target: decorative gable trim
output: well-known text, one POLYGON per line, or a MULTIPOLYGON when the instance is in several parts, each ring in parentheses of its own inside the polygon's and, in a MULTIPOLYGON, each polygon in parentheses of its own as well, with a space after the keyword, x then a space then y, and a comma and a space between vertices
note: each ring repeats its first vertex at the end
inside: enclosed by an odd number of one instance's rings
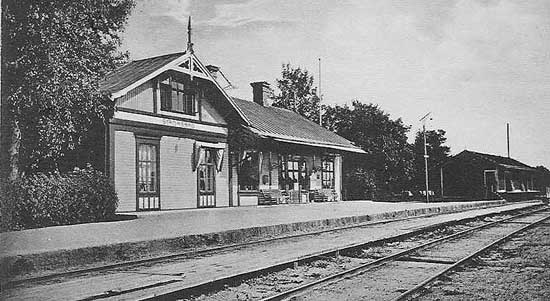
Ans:
POLYGON ((240 117, 247 125, 251 124, 248 118, 243 113, 233 100, 215 79, 208 70, 193 53, 185 53, 169 63, 145 76, 128 86, 118 91, 112 93, 111 98, 114 99, 124 96, 130 91, 168 70, 173 70, 191 75, 193 77, 199 77, 213 82, 218 89, 223 94, 226 99, 237 112, 240 117))
MULTIPOLYGON (((135 82, 124 88, 116 92, 112 92, 112 98, 117 98, 123 96, 133 89, 150 80, 173 67, 178 65, 187 59, 188 59, 189 55, 184 53, 183 55, 175 59, 171 62, 143 77, 135 82)), ((190 73, 187 69, 186 73, 190 73)))

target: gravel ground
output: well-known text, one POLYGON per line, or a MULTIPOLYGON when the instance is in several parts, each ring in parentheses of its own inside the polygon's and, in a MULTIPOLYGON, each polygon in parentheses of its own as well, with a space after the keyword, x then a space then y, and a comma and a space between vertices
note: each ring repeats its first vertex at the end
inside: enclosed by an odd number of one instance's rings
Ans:
MULTIPOLYGON (((373 260, 399 252, 437 238, 466 230, 507 216, 485 218, 481 220, 472 221, 464 225, 457 225, 449 226, 418 235, 398 242, 389 242, 379 245, 375 245, 335 258, 328 258, 301 265, 296 268, 291 268, 247 280, 235 286, 228 286, 220 291, 193 297, 185 300, 257 300, 316 280, 373 260)), ((353 292, 347 292, 342 290, 341 294, 333 295, 340 290, 337 283, 320 290, 315 295, 300 297, 295 300, 324 300, 323 295, 331 295, 325 300, 354 300, 361 299, 365 300, 390 298, 400 294, 402 289, 417 283, 419 275, 426 272, 426 269, 440 270, 444 265, 429 264, 414 262, 394 263, 394 272, 388 274, 384 271, 369 273, 368 278, 377 280, 380 285, 376 287, 362 287, 359 281, 353 292), (398 286, 396 291, 387 291, 386 282, 395 282, 390 286, 398 286), (404 279, 402 275, 408 275, 404 279)))
POLYGON ((429 264, 417 262, 391 262, 384 266, 384 268, 371 270, 359 276, 353 276, 343 280, 313 290, 304 295, 295 297, 291 300, 310 300, 314 301, 321 300, 390 300, 398 296, 403 292, 418 283, 418 280, 425 276, 427 272, 434 273, 444 268, 447 265, 437 264, 429 264), (392 272, 387 272, 389 267, 392 272))
POLYGON ((523 233, 495 250, 478 258, 468 266, 450 275, 443 280, 435 282, 418 300, 550 300, 550 223, 547 223, 523 233))
POLYGON ((255 300, 263 298, 278 292, 281 292, 314 280, 331 275, 369 261, 368 259, 363 259, 344 257, 338 258, 329 258, 312 262, 295 268, 289 268, 279 272, 269 274, 256 278, 245 281, 236 287, 231 287, 213 294, 197 296, 194 300, 255 300))

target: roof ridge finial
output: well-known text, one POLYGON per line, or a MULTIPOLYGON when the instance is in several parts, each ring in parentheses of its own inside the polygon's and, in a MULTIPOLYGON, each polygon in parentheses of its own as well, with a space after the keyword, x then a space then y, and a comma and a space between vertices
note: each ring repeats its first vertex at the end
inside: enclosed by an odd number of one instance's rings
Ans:
POLYGON ((191 16, 190 14, 188 18, 187 35, 188 33, 187 50, 185 50, 189 53, 193 54, 194 52, 193 48, 193 44, 191 41, 191 16))

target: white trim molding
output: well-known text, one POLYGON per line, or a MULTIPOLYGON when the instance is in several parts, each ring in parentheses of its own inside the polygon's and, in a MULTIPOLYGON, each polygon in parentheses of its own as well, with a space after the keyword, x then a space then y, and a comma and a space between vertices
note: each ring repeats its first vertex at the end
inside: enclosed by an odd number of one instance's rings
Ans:
POLYGON ((196 123, 191 121, 187 121, 179 120, 163 117, 159 117, 141 114, 120 111, 116 111, 113 117, 118 119, 125 120, 147 123, 157 125, 161 125, 174 127, 188 129, 197 130, 214 133, 223 134, 227 135, 229 130, 222 125, 219 126, 196 123))
POLYGON ((184 53, 184 54, 163 66, 124 88, 111 94, 111 99, 115 99, 125 95, 127 93, 133 89, 150 80, 168 70, 174 70, 194 76, 209 80, 209 81, 213 82, 226 99, 237 112, 243 121, 250 126, 250 122, 233 100, 216 80, 209 71, 196 56, 195 54, 184 53), (195 62, 204 73, 197 72, 178 66, 191 58, 194 63, 195 62))

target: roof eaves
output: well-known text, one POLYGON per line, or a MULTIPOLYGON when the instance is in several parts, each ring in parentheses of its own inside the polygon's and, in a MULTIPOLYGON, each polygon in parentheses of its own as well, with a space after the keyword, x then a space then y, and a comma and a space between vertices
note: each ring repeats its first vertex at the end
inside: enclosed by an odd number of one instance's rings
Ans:
POLYGON ((291 140, 280 138, 273 138, 274 140, 282 142, 296 144, 305 145, 309 146, 326 148, 344 151, 366 154, 367 153, 363 150, 359 148, 346 146, 337 145, 322 143, 316 143, 305 141, 301 141, 291 140))
POLYGON ((358 147, 354 145, 347 145, 336 143, 331 143, 329 142, 316 140, 297 137, 285 135, 275 134, 263 131, 257 129, 252 127, 248 127, 249 130, 258 135, 265 138, 272 138, 282 140, 285 142, 302 144, 306 144, 314 146, 320 146, 324 147, 344 149, 349 150, 354 152, 365 153, 365 151, 358 147))
MULTIPOLYGON (((227 93, 215 79, 206 67, 202 63, 194 53, 188 55, 186 52, 182 52, 180 55, 169 61, 161 67, 142 77, 138 80, 127 86, 117 91, 111 91, 111 98, 114 99, 122 96, 138 86, 171 68, 175 65, 177 65, 186 59, 190 56, 199 64, 201 68, 207 72, 207 76, 216 86, 222 93, 246 124, 251 125, 250 121, 227 93)), ((141 61, 158 58, 165 56, 174 55, 173 53, 165 55, 133 61, 126 64, 121 68, 130 64, 141 61)))
POLYGON ((231 106, 236 110, 239 115, 247 125, 251 125, 250 121, 234 101, 232 97, 229 95, 227 93, 223 88, 212 75, 208 69, 202 63, 194 53, 192 55, 196 60, 202 68, 204 70, 207 72, 212 81, 218 88, 222 93, 226 99, 230 102, 231 106))
POLYGON ((507 169, 523 170, 526 171, 534 171, 535 169, 528 167, 514 165, 502 164, 498 164, 498 165, 507 169))
MULTIPOLYGON (((158 75, 167 70, 171 67, 171 65, 177 64, 188 55, 184 51, 181 55, 168 62, 161 67, 129 85, 117 91, 111 93, 113 99, 124 95, 133 89, 158 75)), ((142 61, 147 59, 137 60, 142 61)))

